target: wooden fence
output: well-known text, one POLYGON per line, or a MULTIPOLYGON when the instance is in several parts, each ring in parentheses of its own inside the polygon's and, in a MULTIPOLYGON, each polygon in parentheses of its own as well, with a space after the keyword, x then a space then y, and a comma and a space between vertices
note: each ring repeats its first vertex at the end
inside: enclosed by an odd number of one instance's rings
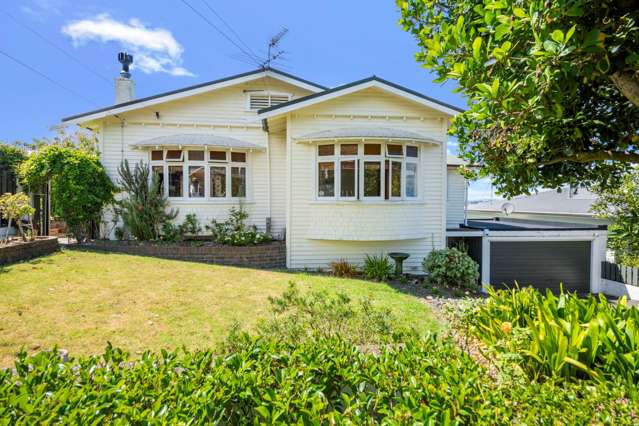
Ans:
POLYGON ((623 283, 628 285, 639 286, 639 268, 625 266, 605 261, 602 264, 602 278, 609 280, 623 283))

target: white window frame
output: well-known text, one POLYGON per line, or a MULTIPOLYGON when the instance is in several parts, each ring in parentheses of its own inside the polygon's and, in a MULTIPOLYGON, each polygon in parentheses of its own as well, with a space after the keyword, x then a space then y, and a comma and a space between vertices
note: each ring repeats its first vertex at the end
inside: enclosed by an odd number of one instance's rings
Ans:
POLYGON ((315 151, 314 176, 314 199, 320 201, 358 201, 362 202, 379 201, 391 202, 404 201, 412 201, 420 199, 420 189, 419 178, 421 174, 421 147, 417 144, 405 142, 374 140, 365 140, 360 142, 346 141, 324 142, 313 145, 315 151), (341 165, 342 161, 355 161, 356 173, 356 194, 352 197, 341 196, 341 165), (364 196, 365 178, 365 162, 374 162, 380 164, 380 196, 364 196), (333 163, 334 171, 334 196, 319 196, 319 163, 333 163), (386 175, 385 164, 387 160, 389 164, 389 185, 392 181, 392 162, 401 163, 401 195, 397 196, 392 196, 392 187, 388 188, 389 198, 386 200, 386 175), (409 163, 416 164, 415 179, 415 196, 406 195, 406 170, 409 163), (364 144, 380 144, 380 155, 364 155, 364 144), (341 145, 348 145, 353 144, 358 145, 358 155, 341 155, 341 145), (332 145, 334 149, 334 156, 319 156, 319 146, 332 145), (403 156, 389 155, 387 145, 402 145, 403 156), (417 157, 406 157, 407 146, 417 147, 417 157))
POLYGON ((407 144, 404 148, 406 153, 406 147, 413 146, 417 148, 417 157, 411 157, 405 156, 405 160, 403 168, 403 175, 404 173, 403 182, 404 187, 403 192, 404 198, 411 200, 417 199, 419 196, 420 184, 419 186, 420 168, 420 151, 419 146, 415 145, 407 144), (409 164, 416 164, 415 173, 415 196, 410 196, 406 194, 407 182, 406 175, 408 167, 406 166, 409 164))
POLYGON ((338 165, 337 160, 338 156, 339 144, 331 143, 322 143, 315 146, 315 152, 316 158, 314 170, 315 170, 315 195, 317 199, 324 200, 326 199, 331 200, 336 198, 339 194, 338 189, 338 165), (330 196, 319 196, 319 163, 333 163, 334 179, 333 191, 334 195, 330 196), (334 148, 334 153, 330 156, 319 156, 319 146, 326 146, 331 144, 334 148))
POLYGON ((272 101, 272 96, 280 96, 287 97, 287 102, 292 99, 292 94, 285 92, 261 91, 246 91, 246 103, 245 107, 247 112, 255 112, 260 109, 251 109, 251 96, 255 95, 264 96, 268 96, 268 106, 264 108, 273 106, 272 101))
POLYGON ((246 201, 250 199, 251 193, 251 178, 249 165, 251 161, 251 154, 248 150, 212 149, 207 149, 207 147, 191 147, 182 149, 181 161, 175 160, 166 160, 166 152, 169 150, 178 150, 178 148, 166 148, 149 151, 148 155, 150 167, 157 166, 163 166, 164 178, 162 184, 163 192, 170 201, 187 201, 197 203, 207 202, 208 203, 226 203, 239 200, 246 201), (225 184, 226 182, 226 192, 225 197, 212 197, 210 194, 210 167, 224 167, 226 171, 225 184), (189 196, 189 168, 193 166, 198 167, 204 167, 205 176, 204 187, 204 197, 193 197, 189 196), (182 166, 183 179, 182 186, 182 197, 168 197, 168 174, 169 166, 182 166), (240 167, 245 169, 245 197, 233 197, 231 194, 232 190, 231 183, 231 167, 240 167), (189 160, 187 151, 204 151, 204 161, 193 161, 189 160), (221 151, 226 152, 226 161, 210 160, 210 151, 221 151), (240 152, 246 154, 246 162, 235 162, 231 161, 231 152, 240 152), (163 160, 151 160, 152 151, 163 151, 163 160))

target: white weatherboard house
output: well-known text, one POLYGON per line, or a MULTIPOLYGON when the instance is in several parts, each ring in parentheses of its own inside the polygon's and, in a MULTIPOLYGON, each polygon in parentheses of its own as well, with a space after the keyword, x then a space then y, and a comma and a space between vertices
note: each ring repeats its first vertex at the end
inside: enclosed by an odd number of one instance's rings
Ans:
MULTIPOLYGON (((294 269, 326 267, 333 261, 342 258, 360 264, 366 255, 397 251, 410 253, 404 270, 414 273, 422 272, 421 263, 431 250, 446 247, 447 237, 462 238, 466 231, 471 239, 485 231, 467 227, 465 213, 467 183, 457 170, 461 161, 447 155, 447 132, 451 117, 460 112, 458 108, 377 77, 372 77, 330 89, 274 69, 262 69, 174 91, 139 99, 133 99, 133 83, 125 70, 116 81, 117 104, 109 107, 65 118, 63 122, 93 129, 99 133, 101 158, 110 177, 117 182, 117 166, 125 159, 133 163, 143 160, 162 176, 164 188, 172 206, 179 209, 181 219, 194 212, 202 223, 226 218, 230 208, 241 202, 250 215, 250 222, 286 241, 288 267, 294 269)), ((594 251, 583 267, 591 269, 600 253, 594 251)), ((484 265, 481 278, 487 283, 491 278, 484 265)), ((483 265, 490 256, 490 247, 479 260, 483 265)), ((596 289, 597 283, 592 280, 588 285, 596 289)))

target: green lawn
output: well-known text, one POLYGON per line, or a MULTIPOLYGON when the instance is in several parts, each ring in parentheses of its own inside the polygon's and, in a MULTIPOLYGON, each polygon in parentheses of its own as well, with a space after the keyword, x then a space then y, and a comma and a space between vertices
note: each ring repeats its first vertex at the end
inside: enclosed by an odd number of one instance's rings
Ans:
POLYGON ((386 284, 313 275, 218 266, 115 254, 103 254, 73 251, 64 252, 0 269, 0 366, 10 365, 16 352, 22 347, 31 352, 50 348, 56 344, 74 354, 102 353, 107 341, 135 353, 148 349, 174 348, 184 345, 191 349, 212 346, 225 336, 230 326, 238 319, 245 327, 251 327, 259 317, 268 314, 269 307, 267 297, 282 294, 290 281, 296 282, 302 290, 343 291, 355 298, 368 296, 377 304, 389 307, 398 317, 424 331, 437 328, 438 324, 426 306, 413 296, 401 292, 386 284))

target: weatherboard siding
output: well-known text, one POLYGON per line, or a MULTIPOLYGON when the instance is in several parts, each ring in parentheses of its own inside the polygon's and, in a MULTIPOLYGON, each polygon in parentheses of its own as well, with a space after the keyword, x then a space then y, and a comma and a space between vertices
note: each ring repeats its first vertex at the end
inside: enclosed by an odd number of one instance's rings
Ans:
POLYGON ((327 268, 333 260, 342 258, 361 265, 366 254, 377 254, 398 251, 408 252, 411 256, 406 262, 406 271, 421 272, 421 261, 434 248, 444 247, 445 206, 444 196, 446 149, 445 142, 440 145, 421 144, 418 192, 418 200, 406 202, 357 202, 316 200, 315 191, 316 144, 297 143, 295 139, 312 132, 336 128, 370 126, 396 127, 416 132, 437 140, 445 141, 445 117, 431 110, 375 89, 371 89, 325 102, 291 115, 289 123, 291 162, 291 203, 289 222, 289 268, 327 268))
MULTIPOLYGON (((189 133, 208 133, 235 138, 256 144, 266 148, 270 138, 263 130, 255 112, 246 111, 246 90, 265 90, 290 93, 295 97, 307 95, 308 91, 271 79, 263 79, 258 81, 239 85, 119 115, 124 123, 114 117, 104 120, 102 127, 101 144, 101 160, 114 183, 118 180, 118 167, 124 158, 133 166, 141 160, 149 162, 149 151, 132 149, 133 144, 155 137, 189 133)), ((249 214, 248 222, 264 231, 269 213, 269 182, 268 151, 249 152, 248 164, 247 199, 243 204, 249 214)), ((240 205, 238 201, 232 200, 227 201, 187 199, 181 200, 171 199, 170 206, 179 210, 177 221, 182 221, 187 214, 196 214, 202 226, 214 220, 225 220, 231 207, 240 205)), ((273 147, 271 151, 271 173, 274 180, 272 185, 281 185, 282 173, 285 163, 284 138, 273 138, 273 147)), ((285 206, 280 205, 285 194, 282 189, 271 191, 271 210, 276 216, 272 218, 272 230, 275 235, 283 235, 285 225, 285 206)), ((108 223, 112 216, 107 213, 104 220, 108 223)))
POLYGON ((450 168, 447 171, 447 213, 446 228, 458 228, 460 224, 464 223, 465 217, 465 208, 467 192, 467 182, 463 176, 456 169, 450 168))

